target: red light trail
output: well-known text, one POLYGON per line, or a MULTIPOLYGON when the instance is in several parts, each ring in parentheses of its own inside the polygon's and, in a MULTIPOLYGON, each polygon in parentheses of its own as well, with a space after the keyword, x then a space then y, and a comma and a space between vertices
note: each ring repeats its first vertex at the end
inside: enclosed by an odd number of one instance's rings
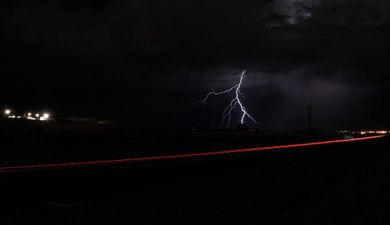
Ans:
POLYGON ((0 167, 0 173, 6 173, 27 171, 38 170, 45 170, 67 168, 90 166, 96 166, 109 165, 130 163, 134 162, 153 161, 175 159, 195 158, 211 156, 226 155, 226 154, 243 153, 260 151, 277 150, 304 147, 326 145, 331 144, 351 142, 367 140, 381 138, 386 136, 384 135, 377 135, 379 136, 359 137, 361 138, 346 139, 326 141, 312 142, 307 143, 293 144, 273 146, 261 147, 238 149, 215 151, 210 152, 188 153, 184 154, 164 155, 160 156, 140 157, 119 159, 107 160, 86 161, 80 162, 59 163, 49 164, 25 165, 14 166, 0 167))

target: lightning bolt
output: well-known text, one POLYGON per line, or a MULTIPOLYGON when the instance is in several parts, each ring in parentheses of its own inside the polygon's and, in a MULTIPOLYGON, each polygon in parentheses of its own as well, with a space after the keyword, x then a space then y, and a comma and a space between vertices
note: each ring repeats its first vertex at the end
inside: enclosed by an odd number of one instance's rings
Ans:
POLYGON ((214 96, 222 95, 230 93, 234 91, 235 95, 235 96, 230 102, 223 112, 221 125, 225 125, 225 127, 229 127, 230 126, 231 118, 231 114, 233 110, 237 108, 237 104, 238 105, 241 112, 241 121, 240 119, 241 124, 243 124, 246 117, 247 117, 252 121, 257 124, 257 121, 247 112, 245 107, 239 97, 244 95, 243 94, 240 90, 244 76, 246 72, 245 69, 241 74, 240 78, 239 83, 230 88, 223 91, 217 92, 214 91, 210 92, 200 101, 197 103, 201 103, 206 104, 209 97, 214 96))

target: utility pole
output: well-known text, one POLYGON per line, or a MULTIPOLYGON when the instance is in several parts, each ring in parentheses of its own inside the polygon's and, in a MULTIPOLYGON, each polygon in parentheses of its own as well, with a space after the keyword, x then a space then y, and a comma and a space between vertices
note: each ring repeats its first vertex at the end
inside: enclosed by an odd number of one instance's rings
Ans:
POLYGON ((312 108, 313 108, 312 106, 308 106, 307 109, 308 122, 307 120, 308 124, 308 129, 311 129, 312 127, 312 108))

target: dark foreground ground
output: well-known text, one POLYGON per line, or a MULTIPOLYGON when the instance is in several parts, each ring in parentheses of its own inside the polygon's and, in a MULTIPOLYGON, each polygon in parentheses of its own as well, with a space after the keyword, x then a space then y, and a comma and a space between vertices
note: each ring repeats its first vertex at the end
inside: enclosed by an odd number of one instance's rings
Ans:
POLYGON ((42 164, 100 160, 155 156, 159 155, 180 154, 257 147, 309 142, 326 140, 343 139, 344 135, 332 131, 308 130, 267 130, 250 129, 246 130, 234 129, 208 130, 156 130, 150 129, 138 130, 130 129, 125 126, 116 126, 93 124, 63 123, 56 120, 44 123, 38 121, 16 120, 4 120, 0 119, 0 167, 20 165, 42 164))
POLYGON ((387 207, 390 201, 390 188, 388 184, 390 166, 389 139, 385 138, 369 141, 268 152, 257 152, 199 159, 169 160, 165 161, 93 168, 83 168, 10 174, 0 174, 0 224, 195 224, 358 224, 390 224, 387 207))

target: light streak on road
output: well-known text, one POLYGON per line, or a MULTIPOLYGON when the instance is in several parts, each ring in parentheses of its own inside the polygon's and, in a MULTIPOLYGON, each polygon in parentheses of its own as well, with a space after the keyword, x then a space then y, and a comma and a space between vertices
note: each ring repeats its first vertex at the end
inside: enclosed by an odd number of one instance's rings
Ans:
POLYGON ((0 167, 0 173, 22 172, 24 171, 41 170, 60 169, 69 168, 90 166, 94 166, 113 165, 130 163, 137 162, 156 161, 163 160, 176 159, 197 158, 232 154, 253 152, 260 151, 265 151, 286 149, 304 147, 316 146, 334 144, 339 143, 343 143, 376 139, 381 138, 386 136, 384 135, 379 135, 375 136, 371 136, 349 139, 345 139, 325 141, 314 142, 284 145, 261 147, 238 149, 215 151, 207 152, 189 153, 183 154, 163 155, 159 156, 139 157, 119 159, 107 160, 86 161, 80 162, 58 163, 48 164, 26 165, 12 166, 4 167, 0 167))

